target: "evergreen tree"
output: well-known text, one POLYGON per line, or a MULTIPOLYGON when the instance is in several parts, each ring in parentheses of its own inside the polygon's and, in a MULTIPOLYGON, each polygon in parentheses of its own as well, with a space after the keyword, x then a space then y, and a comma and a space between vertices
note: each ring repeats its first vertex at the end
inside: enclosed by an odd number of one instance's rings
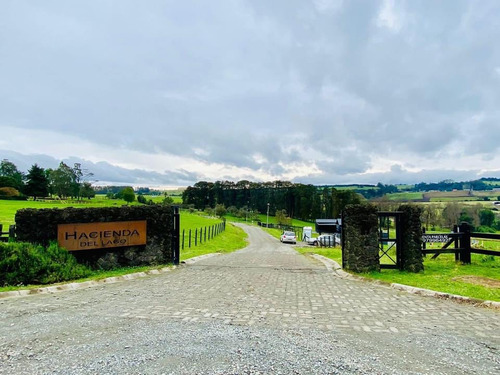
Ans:
POLYGON ((48 188, 49 183, 44 169, 40 167, 35 163, 28 172, 27 177, 26 175, 27 180, 26 185, 24 191, 26 195, 31 196, 36 200, 37 197, 46 197, 49 191, 48 188))

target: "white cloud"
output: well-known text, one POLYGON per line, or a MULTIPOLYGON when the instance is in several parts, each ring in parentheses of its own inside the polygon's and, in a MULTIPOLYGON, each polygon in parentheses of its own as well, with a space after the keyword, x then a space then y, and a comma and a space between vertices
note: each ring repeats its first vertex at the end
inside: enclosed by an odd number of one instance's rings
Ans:
POLYGON ((394 0, 384 0, 378 15, 376 23, 378 27, 384 27, 394 32, 399 32, 402 27, 402 16, 396 9, 394 0))

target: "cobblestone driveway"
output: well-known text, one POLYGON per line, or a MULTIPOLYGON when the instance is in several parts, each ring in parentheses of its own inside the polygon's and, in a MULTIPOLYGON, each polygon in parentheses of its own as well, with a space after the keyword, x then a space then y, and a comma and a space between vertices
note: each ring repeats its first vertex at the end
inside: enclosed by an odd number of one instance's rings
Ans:
MULTIPOLYGON (((480 361, 481 371, 488 373, 500 372, 500 315, 497 311, 409 294, 371 283, 338 277, 317 260, 296 253, 290 245, 283 245, 258 228, 244 226, 252 245, 235 253, 215 256, 161 275, 87 289, 9 299, 0 301, 0 317, 2 324, 2 341, 0 345, 0 373, 32 372, 53 373, 90 373, 103 372, 85 366, 84 359, 97 366, 96 357, 117 354, 116 340, 134 340, 138 343, 146 340, 139 333, 152 331, 156 334, 167 326, 183 327, 184 331, 205 329, 205 333, 216 327, 237 326, 230 329, 246 329, 249 337, 260 331, 280 336, 284 332, 317 335, 348 340, 358 338, 352 353, 354 359, 366 346, 389 345, 391 351, 405 350, 415 363, 419 363, 418 352, 430 356, 433 350, 424 344, 430 336, 439 337, 439 343, 446 337, 449 345, 454 340, 472 343, 477 353, 465 360, 467 366, 446 370, 447 360, 442 363, 443 373, 467 373, 468 362, 480 361), (61 353, 71 354, 73 359, 60 360, 61 353), (51 368, 49 357, 59 358, 51 368), (411 342, 420 342, 420 347, 411 348, 411 342), (370 340, 363 345, 359 344, 361 338, 370 340)), ((152 373, 163 372, 196 373, 193 369, 171 360, 160 372, 158 360, 152 360, 153 365, 135 368, 104 366, 111 373, 152 373)), ((220 372, 217 366, 197 369, 209 373, 240 373, 227 365, 235 359, 232 353, 220 372)), ((435 357, 426 365, 431 373, 439 373, 435 357)), ((392 358, 390 364, 396 373, 405 372, 392 358)), ((460 350, 449 347, 442 357, 454 355, 460 350)), ((200 363, 210 363, 208 352, 201 356, 200 363)), ((119 346, 132 352, 133 342, 119 346)), ((375 370, 381 373, 389 371, 383 366, 375 370)), ((275 368, 276 373, 288 373, 275 368)), ((200 340, 196 339, 190 336, 184 340, 200 340)), ((421 369, 414 373, 427 373, 421 369)))

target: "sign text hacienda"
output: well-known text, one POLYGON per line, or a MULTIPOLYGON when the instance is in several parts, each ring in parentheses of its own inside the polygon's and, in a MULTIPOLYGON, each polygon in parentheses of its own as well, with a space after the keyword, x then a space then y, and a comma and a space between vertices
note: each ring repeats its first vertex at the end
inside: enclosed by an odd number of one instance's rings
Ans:
POLYGON ((105 222, 94 223, 64 224, 58 224, 58 242, 60 246, 65 248, 70 251, 130 246, 142 245, 146 245, 146 220, 141 221, 105 222))

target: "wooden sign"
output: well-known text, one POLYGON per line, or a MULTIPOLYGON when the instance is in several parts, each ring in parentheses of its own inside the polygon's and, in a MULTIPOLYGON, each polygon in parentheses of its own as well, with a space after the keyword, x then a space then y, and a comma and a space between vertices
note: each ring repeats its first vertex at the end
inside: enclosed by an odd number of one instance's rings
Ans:
POLYGON ((70 251, 98 249, 105 248, 133 246, 146 244, 146 220, 141 221, 106 222, 90 223, 68 224, 58 224, 58 245, 70 251))
POLYGON ((446 234, 424 234, 426 235, 422 235, 422 242, 427 243, 445 243, 449 241, 451 237, 446 234))

